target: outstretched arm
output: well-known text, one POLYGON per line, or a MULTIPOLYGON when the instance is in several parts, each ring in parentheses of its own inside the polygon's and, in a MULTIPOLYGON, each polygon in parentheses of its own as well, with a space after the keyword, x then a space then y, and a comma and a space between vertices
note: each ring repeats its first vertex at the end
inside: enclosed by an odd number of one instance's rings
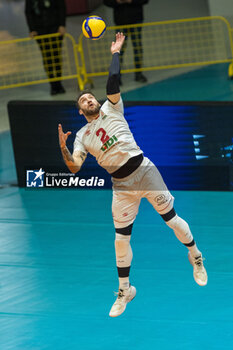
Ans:
POLYGON ((120 97, 119 77, 120 73, 120 69, 119 54, 125 39, 125 37, 123 33, 117 33, 116 36, 116 41, 111 44, 112 61, 109 69, 109 73, 106 90, 107 90, 107 98, 114 104, 115 104, 119 101, 120 97))
POLYGON ((75 151, 72 156, 66 145, 66 142, 71 132, 64 133, 61 124, 59 124, 58 128, 59 138, 59 142, 64 161, 66 165, 72 173, 77 173, 80 169, 82 165, 86 158, 86 154, 85 153, 80 151, 75 151))

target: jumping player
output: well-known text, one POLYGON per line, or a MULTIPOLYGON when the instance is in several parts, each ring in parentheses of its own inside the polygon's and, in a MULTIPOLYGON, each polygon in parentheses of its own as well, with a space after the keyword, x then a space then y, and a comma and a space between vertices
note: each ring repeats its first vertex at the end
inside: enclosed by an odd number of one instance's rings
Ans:
POLYGON ((177 215, 173 206, 174 198, 168 190, 159 172, 155 166, 148 158, 143 156, 143 152, 137 145, 123 115, 123 106, 119 86, 119 75, 120 71, 119 56, 125 38, 123 33, 117 33, 115 42, 111 44, 112 61, 110 66, 107 84, 107 101, 101 106, 91 92, 82 92, 77 99, 77 104, 79 111, 87 120, 87 124, 77 132, 72 156, 65 144, 71 132, 64 133, 60 124, 58 125, 60 147, 65 163, 73 174, 79 171, 89 151, 97 160, 98 164, 107 170, 112 175, 113 189, 112 211, 115 230, 115 245, 116 261, 119 279, 119 290, 117 298, 110 311, 109 316, 116 317, 123 313, 127 304, 136 296, 136 288, 129 283, 129 275, 132 258, 132 250, 130 244, 131 232, 138 210, 141 198, 146 197, 168 226, 173 229, 176 236, 188 249, 188 258, 193 267, 194 280, 201 286, 207 285, 207 274, 203 264, 203 258, 195 243, 188 224, 177 215))

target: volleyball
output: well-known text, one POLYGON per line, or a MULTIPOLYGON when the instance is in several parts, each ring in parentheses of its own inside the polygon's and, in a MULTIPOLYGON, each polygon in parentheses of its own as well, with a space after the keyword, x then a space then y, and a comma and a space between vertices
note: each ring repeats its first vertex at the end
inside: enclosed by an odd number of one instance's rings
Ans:
POLYGON ((97 40, 101 38, 103 35, 106 29, 106 25, 104 21, 101 17, 97 16, 89 16, 89 17, 85 19, 82 25, 82 31, 85 37, 93 40, 97 40))

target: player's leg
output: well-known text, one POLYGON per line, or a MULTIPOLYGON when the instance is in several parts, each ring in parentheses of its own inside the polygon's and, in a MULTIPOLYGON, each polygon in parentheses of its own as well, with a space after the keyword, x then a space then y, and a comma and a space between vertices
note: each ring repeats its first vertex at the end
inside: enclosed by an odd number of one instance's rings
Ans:
POLYGON ((188 257, 194 269, 194 278, 197 283, 202 286, 207 284, 207 275, 203 263, 202 255, 195 242, 192 233, 188 224, 185 220, 178 216, 173 206, 174 202, 174 198, 168 190, 157 168, 151 162, 150 166, 147 172, 147 177, 143 180, 150 184, 149 192, 148 190, 145 194, 145 196, 159 214, 160 214, 164 221, 174 232, 179 241, 186 246, 189 251, 188 257))
POLYGON ((51 38, 52 40, 52 46, 54 62, 55 65, 56 77, 61 77, 62 75, 62 45, 63 37, 61 36, 56 37, 51 38))
POLYGON ((109 314, 112 317, 116 317, 124 312, 128 302, 129 302, 135 297, 136 293, 136 288, 130 285, 129 280, 129 276, 132 258, 133 257, 132 250, 130 243, 131 232, 133 224, 121 229, 116 229, 115 248, 117 268, 118 272, 119 284, 119 290, 117 294, 117 298, 112 307, 109 314))
POLYGON ((49 79, 54 77, 53 73, 52 56, 52 47, 50 41, 52 39, 48 38, 43 38, 45 39, 41 39, 37 40, 38 43, 42 53, 43 62, 45 71, 49 79))
POLYGON ((194 278, 197 283, 201 286, 207 285, 207 274, 203 264, 202 254, 199 250, 195 242, 189 226, 187 222, 176 214, 174 207, 167 212, 163 214, 160 212, 161 217, 162 217, 167 225, 172 228, 176 236, 180 241, 182 243, 187 247, 189 251, 188 256, 190 262, 193 266, 194 271, 194 278))
POLYGON ((132 249, 130 243, 132 229, 133 223, 128 226, 123 228, 115 228, 115 243, 116 263, 118 272, 119 282, 119 289, 125 289, 129 288, 130 283, 129 282, 129 275, 130 271, 131 263, 133 256, 132 249))
MULTIPOLYGON (((52 44, 54 61, 56 77, 61 77, 62 75, 62 46, 63 36, 57 36, 59 37, 54 37, 52 38, 53 46, 52 44)), ((58 93, 65 93, 65 90, 61 83, 61 81, 57 81, 56 83, 55 81, 56 87, 57 94, 58 93)))
MULTIPOLYGON (((42 53, 43 63, 46 74, 49 79, 55 78, 54 77, 53 70, 52 51, 51 53, 52 47, 50 41, 52 39, 48 38, 43 38, 45 39, 38 39, 37 41, 39 45, 40 49, 42 53)), ((51 95, 55 95, 57 93, 56 88, 56 82, 50 82, 51 90, 51 95)))
POLYGON ((136 293, 135 287, 131 286, 129 280, 130 269, 133 255, 132 250, 130 243, 131 235, 132 231, 133 223, 137 214, 140 200, 135 194, 129 192, 123 191, 113 191, 113 197, 112 210, 115 229, 115 246, 116 262, 118 274, 119 282, 119 289, 118 296, 110 311, 109 315, 112 317, 116 317, 123 313, 126 307, 127 303, 131 301, 135 297, 136 293))
MULTIPOLYGON (((140 27, 132 27, 134 28, 130 28, 132 44, 133 45, 134 59, 134 64, 136 69, 141 68, 143 63, 143 56, 142 37, 142 28, 140 27)), ((135 79, 136 81, 144 83, 147 82, 147 78, 141 73, 143 72, 136 72, 135 75, 135 79)))

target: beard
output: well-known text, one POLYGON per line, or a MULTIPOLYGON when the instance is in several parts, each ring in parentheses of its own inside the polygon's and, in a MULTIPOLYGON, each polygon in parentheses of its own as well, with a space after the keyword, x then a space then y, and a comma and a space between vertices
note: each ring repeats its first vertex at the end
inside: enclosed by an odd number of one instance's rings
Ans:
POLYGON ((82 109, 83 112, 85 116, 89 117, 97 115, 99 112, 101 107, 100 104, 94 108, 86 109, 82 109))

